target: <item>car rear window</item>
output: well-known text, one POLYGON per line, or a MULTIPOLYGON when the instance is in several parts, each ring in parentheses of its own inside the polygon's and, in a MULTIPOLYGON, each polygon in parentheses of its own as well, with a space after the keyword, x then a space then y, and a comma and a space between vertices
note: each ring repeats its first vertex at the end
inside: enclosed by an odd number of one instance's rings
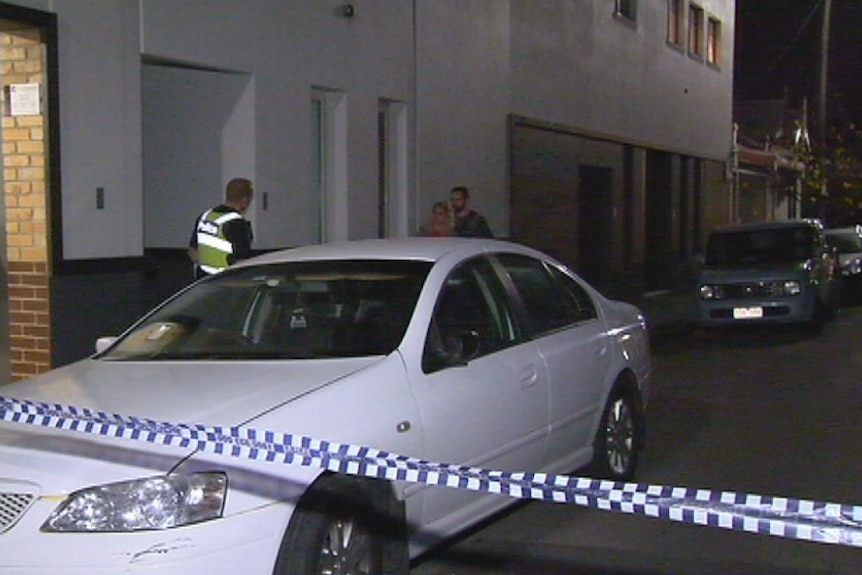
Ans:
POLYGON ((847 253, 862 252, 862 239, 858 233, 854 231, 844 231, 840 232, 827 232, 827 240, 830 246, 835 247, 840 253, 847 253))

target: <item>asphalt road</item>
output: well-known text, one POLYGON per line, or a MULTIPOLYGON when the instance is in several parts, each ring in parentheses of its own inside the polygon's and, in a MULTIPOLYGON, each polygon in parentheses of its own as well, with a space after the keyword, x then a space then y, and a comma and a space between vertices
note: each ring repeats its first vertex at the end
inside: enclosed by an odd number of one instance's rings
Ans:
MULTIPOLYGON (((650 408, 648 439, 637 480, 644 483, 693 487, 862 505, 862 460, 859 447, 862 431, 862 307, 842 311, 820 334, 813 335, 792 329, 761 329, 726 332, 693 332, 654 346, 654 390, 650 408)), ((417 575, 862 575, 862 548, 808 542, 685 524, 651 518, 543 502, 529 502, 470 533, 457 543, 421 559, 410 572, 417 575)))

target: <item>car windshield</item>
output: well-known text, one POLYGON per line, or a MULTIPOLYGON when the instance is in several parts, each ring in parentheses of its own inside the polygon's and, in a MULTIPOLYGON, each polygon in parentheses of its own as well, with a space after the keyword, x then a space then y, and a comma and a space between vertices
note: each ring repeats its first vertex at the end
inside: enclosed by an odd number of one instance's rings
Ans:
POLYGON ((862 252, 862 239, 858 233, 854 231, 848 231, 844 232, 827 232, 827 240, 830 246, 835 248, 841 253, 847 253, 862 252))
POLYGON ((305 359, 385 355, 394 350, 403 337, 431 263, 415 261, 346 260, 299 262, 231 269, 198 283, 161 306, 134 326, 132 330, 98 358, 107 360, 284 359, 305 359))
POLYGON ((769 229, 737 230, 714 233, 709 237, 705 264, 713 266, 729 266, 797 262, 803 261, 813 256, 813 244, 812 229, 800 226, 769 229))

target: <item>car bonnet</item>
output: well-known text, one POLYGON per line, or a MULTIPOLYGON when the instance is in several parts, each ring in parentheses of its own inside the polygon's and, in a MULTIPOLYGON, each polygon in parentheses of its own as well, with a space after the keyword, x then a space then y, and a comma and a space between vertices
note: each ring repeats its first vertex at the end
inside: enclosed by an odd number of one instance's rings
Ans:
MULTIPOLYGON (((87 359, 32 379, 0 386, 1 397, 86 408, 111 414, 136 417, 174 424, 235 425, 243 424, 272 409, 378 362, 380 358, 330 360, 223 363, 209 362, 179 363, 112 362, 87 359)), ((168 447, 58 430, 33 425, 0 421, 0 476, 36 482, 47 492, 66 491, 69 485, 78 486, 150 472, 156 474, 167 472, 189 453, 188 448, 168 447)))
POLYGON ((121 362, 87 359, 35 378, 0 386, 0 396, 18 399, 78 406, 109 413, 144 418, 162 422, 229 426, 247 423, 263 412, 365 368, 379 361, 379 357, 342 359, 222 362, 121 362))

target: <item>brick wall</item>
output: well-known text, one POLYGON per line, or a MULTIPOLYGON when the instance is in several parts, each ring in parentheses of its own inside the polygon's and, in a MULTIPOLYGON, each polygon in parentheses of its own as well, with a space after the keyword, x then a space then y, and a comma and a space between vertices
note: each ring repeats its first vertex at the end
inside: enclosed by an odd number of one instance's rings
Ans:
POLYGON ((11 379, 19 379, 46 371, 51 367, 50 299, 49 280, 51 274, 48 233, 45 119, 44 108, 41 115, 11 116, 8 112, 8 98, 4 89, 11 84, 37 83, 43 90, 46 85, 44 47, 39 29, 0 33, 0 77, 4 90, 4 112, 2 120, 3 192, 5 201, 9 320, 11 379))

